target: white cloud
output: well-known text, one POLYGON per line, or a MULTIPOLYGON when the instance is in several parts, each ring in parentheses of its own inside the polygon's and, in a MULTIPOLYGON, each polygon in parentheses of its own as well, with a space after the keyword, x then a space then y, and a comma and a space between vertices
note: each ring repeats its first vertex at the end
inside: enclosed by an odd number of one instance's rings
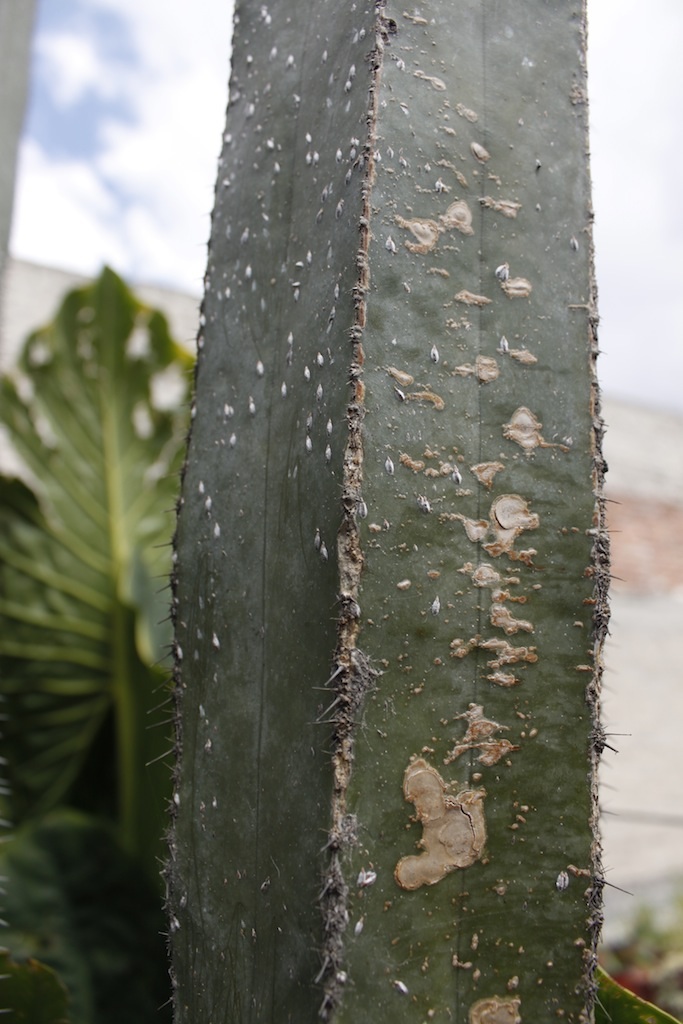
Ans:
POLYGON ((97 39, 59 31, 39 36, 36 46, 56 105, 63 107, 93 96, 120 99, 133 115, 119 121, 106 112, 98 124, 97 151, 88 162, 58 159, 25 140, 21 151, 11 246, 14 256, 92 274, 105 261, 129 278, 199 293, 204 270, 215 179, 227 94, 232 11, 220 0, 196 0, 191 14, 156 0, 90 0, 91 5, 125 18, 130 44, 140 60, 123 64, 120 57, 110 58, 97 39))
POLYGON ((87 274, 96 273, 104 261, 120 268, 126 263, 125 250, 117 230, 117 203, 90 162, 74 160, 53 160, 35 142, 24 140, 21 147, 20 160, 21 173, 16 185, 13 231, 13 254, 18 257, 87 274))
POLYGON ((101 76, 99 58, 92 40, 71 32, 55 32, 37 37, 35 52, 42 65, 42 73, 50 83, 53 100, 58 107, 64 108, 77 102, 85 92, 92 90, 101 95, 108 94, 107 83, 111 82, 111 76, 101 76))

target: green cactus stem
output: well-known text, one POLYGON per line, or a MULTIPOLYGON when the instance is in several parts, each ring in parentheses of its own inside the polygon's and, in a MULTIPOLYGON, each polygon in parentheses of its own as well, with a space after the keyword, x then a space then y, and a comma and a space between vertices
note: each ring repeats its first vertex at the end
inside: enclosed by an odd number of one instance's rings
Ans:
POLYGON ((177 530, 174 593, 179 758, 168 874, 177 1022, 209 1021, 464 1022, 479 1024, 591 1019, 601 882, 594 773, 603 742, 596 716, 607 610, 608 553, 603 514, 589 185, 583 4, 431 2, 411 12, 390 3, 238 5, 229 113, 210 242, 193 420, 177 530))

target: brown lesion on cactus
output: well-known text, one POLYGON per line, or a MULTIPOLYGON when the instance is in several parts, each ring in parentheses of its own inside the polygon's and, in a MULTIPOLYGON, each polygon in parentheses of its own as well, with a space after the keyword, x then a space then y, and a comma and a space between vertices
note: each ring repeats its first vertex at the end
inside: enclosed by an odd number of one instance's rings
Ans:
MULTIPOLYGON (((461 638, 456 638, 450 642, 451 658, 464 658, 474 649, 490 650, 495 652, 495 657, 486 663, 488 667, 498 671, 505 666, 521 662, 534 663, 538 661, 538 657, 535 646, 514 646, 508 641, 498 637, 484 639, 479 634, 466 641, 461 638)), ((497 678, 491 680, 501 685, 515 685, 512 680, 497 678)))
POLYGON ((500 574, 491 566, 485 563, 480 564, 475 568, 472 563, 466 563, 457 571, 470 576, 475 586, 482 588, 491 588, 491 596, 490 620, 492 625, 503 629, 508 636, 521 631, 534 632, 534 626, 530 621, 514 617, 506 605, 508 601, 524 604, 528 600, 525 595, 513 596, 508 589, 503 589, 502 582, 511 586, 519 584, 519 577, 515 576, 507 577, 503 580, 500 574))
POLYGON ((487 792, 482 788, 461 791, 454 796, 448 795, 446 784, 440 774, 424 758, 416 758, 407 768, 404 775, 403 788, 405 800, 415 805, 416 818, 422 825, 423 833, 418 845, 422 848, 423 853, 402 858, 397 864, 394 873, 397 884, 403 889, 414 890, 422 886, 435 884, 456 869, 468 867, 481 857, 486 840, 486 828, 483 802, 487 792))
POLYGON ((494 558, 506 553, 510 559, 530 564, 535 550, 518 551, 514 549, 515 540, 525 531, 537 529, 540 523, 539 516, 529 510, 528 502, 518 494, 504 494, 495 499, 490 508, 488 520, 474 520, 459 513, 441 513, 440 521, 461 521, 468 539, 474 543, 481 543, 484 550, 494 558), (487 537, 492 538, 484 543, 487 537))
POLYGON ((530 281, 523 277, 509 277, 499 282, 502 289, 509 298, 527 298, 531 293, 532 289, 532 285, 530 281))
POLYGON ((547 442, 541 435, 542 424, 528 407, 521 406, 514 411, 509 422, 503 425, 503 436, 519 445, 524 450, 529 453, 538 447, 543 448, 557 448, 564 452, 570 451, 570 447, 562 443, 547 442))
POLYGON ((482 705, 470 703, 467 711, 456 716, 456 720, 464 719, 468 722, 465 734, 461 740, 456 743, 446 756, 443 763, 447 765, 451 763, 467 751, 475 750, 480 751, 477 760, 483 765, 490 766, 495 764, 508 754, 520 748, 505 738, 497 737, 496 733, 502 730, 507 731, 508 727, 484 717, 482 705))
POLYGON ((472 292, 466 289, 463 289, 454 296, 455 301, 466 305, 483 306, 490 304, 492 300, 486 296, 472 292))
POLYGON ((521 1000, 517 997, 508 997, 492 996, 478 1000, 469 1007, 469 1024, 521 1024, 522 1020, 520 1013, 521 1000))
POLYGON ((479 482, 489 490, 491 489, 496 474, 504 470, 505 468, 504 464, 498 461, 480 463, 470 467, 471 472, 475 475, 479 482))
POLYGON ((447 209, 445 214, 440 215, 439 220, 444 230, 455 229, 466 235, 474 235, 474 230, 472 227, 472 214, 467 204, 464 200, 457 200, 451 203, 447 209))
POLYGON ((534 625, 528 620, 515 618, 510 611, 499 597, 500 591, 498 594, 494 593, 490 612, 490 620, 492 625, 502 629, 508 635, 512 635, 520 631, 529 632, 534 632, 534 625))
POLYGON ((492 209, 506 217, 512 219, 516 218, 518 213, 521 208, 522 204, 511 200, 498 200, 489 196, 482 196, 479 200, 482 207, 492 209))
POLYGON ((454 374, 460 376, 476 376, 481 383, 488 383, 497 379, 500 373, 498 365, 495 359, 491 357, 477 354, 474 364, 465 364, 455 367, 454 374))
POLYGON ((445 407, 445 403, 443 398, 429 390, 423 390, 418 392, 406 393, 404 397, 405 401, 415 401, 424 402, 430 404, 438 411, 442 411, 445 407))
POLYGON ((527 349, 523 348, 521 349, 509 349, 508 356, 524 365, 532 365, 538 362, 538 358, 527 349))
POLYGON ((439 224, 433 220, 416 218, 408 219, 396 215, 395 220, 399 227, 409 230, 416 240, 415 242, 405 241, 405 247, 411 252, 417 254, 426 254, 434 248, 438 240, 440 232, 439 224))
POLYGON ((462 103, 458 102, 455 108, 457 113, 471 123, 476 123, 479 118, 477 113, 473 110, 464 106, 462 103))
POLYGON ((419 69, 418 69, 413 72, 414 77, 421 79, 427 82, 437 91, 446 91, 446 86, 443 80, 435 76, 431 76, 419 69))
POLYGON ((424 461, 414 459, 406 453, 401 452, 399 456, 399 462, 414 473, 419 473, 423 471, 425 467, 424 461))

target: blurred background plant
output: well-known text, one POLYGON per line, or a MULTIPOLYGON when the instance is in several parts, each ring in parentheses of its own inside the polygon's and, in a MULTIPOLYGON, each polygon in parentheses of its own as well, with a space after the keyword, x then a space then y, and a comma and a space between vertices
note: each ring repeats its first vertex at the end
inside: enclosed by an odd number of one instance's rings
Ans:
POLYGON ((613 979, 625 988, 666 1011, 678 1020, 683 1019, 683 887, 667 907, 656 913, 650 905, 636 910, 621 939, 603 947, 600 961, 613 979))
POLYGON ((170 567, 170 539, 187 423, 187 395, 192 357, 171 338, 163 315, 138 301, 113 271, 106 269, 92 285, 69 292, 51 323, 30 335, 18 363, 0 381, 0 418, 15 460, 0 481, 0 691, 4 699, 3 751, 8 785, 0 798, 0 807, 9 839, 0 849, 0 874, 7 877, 3 942, 18 959, 36 958, 55 970, 69 991, 72 1022, 146 1021, 168 997, 160 873, 170 777, 168 759, 172 746, 164 659, 171 641, 166 584, 170 567))

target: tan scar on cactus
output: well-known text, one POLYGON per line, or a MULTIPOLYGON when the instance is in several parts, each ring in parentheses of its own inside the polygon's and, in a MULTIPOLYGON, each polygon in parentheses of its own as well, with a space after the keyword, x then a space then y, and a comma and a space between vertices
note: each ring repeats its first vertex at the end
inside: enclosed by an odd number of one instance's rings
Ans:
POLYGON ((403 789, 405 800, 415 805, 417 819, 422 824, 423 833, 418 845, 424 850, 421 854, 402 858, 397 864, 394 873, 397 884, 406 890, 413 890, 425 885, 435 884, 452 871, 469 866, 481 857, 486 839, 486 831, 483 802, 486 792, 483 788, 461 791, 455 796, 446 794, 446 785, 439 773, 422 758, 418 758, 409 765, 404 774, 403 789))
POLYGON ((504 997, 495 996, 488 998, 480 999, 471 1006, 469 1012, 469 1024, 521 1024, 522 1018, 519 1011, 521 1003, 520 999, 516 997, 504 997))

